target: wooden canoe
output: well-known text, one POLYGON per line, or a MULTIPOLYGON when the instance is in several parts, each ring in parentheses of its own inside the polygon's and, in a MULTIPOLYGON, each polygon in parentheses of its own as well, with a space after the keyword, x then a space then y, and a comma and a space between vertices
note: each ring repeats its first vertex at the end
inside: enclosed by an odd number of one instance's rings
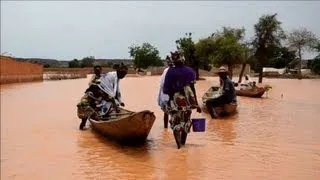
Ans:
MULTIPOLYGON (((231 103, 229 104, 224 104, 223 106, 217 107, 214 108, 215 112, 219 115, 227 115, 235 113, 237 109, 237 103, 231 103)), ((214 97, 218 92, 219 86, 211 86, 202 97, 202 105, 201 107, 204 112, 208 112, 206 105, 206 101, 209 99, 214 98, 214 97)))
POLYGON ((120 112, 111 114, 109 120, 96 120, 93 118, 89 118, 92 128, 100 133, 105 136, 113 139, 120 142, 125 143, 139 143, 144 142, 147 138, 156 118, 153 112, 146 110, 138 112, 133 112, 119 107, 120 112))
POLYGON ((244 96, 249 97, 258 98, 262 97, 265 92, 266 92, 266 88, 262 87, 258 87, 253 89, 247 90, 236 90, 236 95, 239 96, 244 96))

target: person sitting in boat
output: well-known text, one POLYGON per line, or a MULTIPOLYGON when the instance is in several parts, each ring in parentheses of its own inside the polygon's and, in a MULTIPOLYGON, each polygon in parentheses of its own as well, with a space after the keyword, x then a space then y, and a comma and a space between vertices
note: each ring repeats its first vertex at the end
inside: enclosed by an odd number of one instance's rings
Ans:
POLYGON ((97 83, 95 82, 100 79, 102 70, 101 66, 97 65, 92 69, 94 69, 94 73, 88 84, 89 84, 89 86, 93 84, 93 83, 97 83))
POLYGON ((158 104, 161 108, 164 112, 169 101, 169 97, 168 95, 163 93, 163 87, 166 75, 167 72, 169 68, 173 67, 173 63, 171 57, 168 55, 166 58, 166 62, 168 67, 164 69, 164 70, 160 78, 160 86, 157 100, 158 104))
POLYGON ((114 100, 107 95, 98 85, 99 84, 92 84, 85 92, 88 99, 92 101, 91 104, 93 104, 93 102, 94 100, 94 105, 93 105, 92 106, 96 112, 98 112, 99 117, 100 116, 103 116, 107 114, 110 110, 112 106, 113 104, 114 106, 114 100))
POLYGON ((107 105, 106 107, 107 101, 103 100, 101 96, 96 102, 96 107, 100 108, 100 110, 99 115, 102 116, 106 114, 108 110, 107 105))
MULTIPOLYGON (((174 67, 169 68, 166 74, 164 81, 163 89, 163 93, 169 95, 168 114, 171 116, 170 123, 172 130, 180 130, 181 127, 187 133, 191 132, 190 131, 191 123, 190 117, 192 109, 197 108, 197 110, 200 114, 201 110, 198 105, 195 88, 194 86, 196 78, 195 73, 193 69, 185 65, 183 60, 180 56, 179 52, 173 52, 175 53, 170 52, 174 67), (180 121, 184 121, 184 127, 182 127, 180 121)), ((186 142, 182 142, 183 145, 186 142)))
POLYGON ((99 111, 101 107, 97 107, 97 103, 98 105, 101 101, 104 94, 104 92, 100 89, 96 83, 92 83, 86 90, 84 95, 81 99, 79 103, 77 105, 78 111, 77 109, 78 116, 81 120, 81 122, 79 128, 80 130, 84 130, 84 128, 86 124, 88 116, 93 113, 99 111))
POLYGON ((85 96, 81 97, 81 102, 77 104, 78 110, 78 117, 82 119, 79 129, 82 130, 84 129, 87 119, 88 114, 100 111, 99 116, 107 116, 109 112, 113 109, 117 110, 117 106, 122 105, 120 106, 125 106, 123 102, 121 101, 121 97, 119 87, 119 81, 125 77, 127 73, 128 69, 125 65, 121 64, 119 68, 115 71, 105 74, 98 80, 94 84, 93 82, 85 92, 85 96))
POLYGON ((219 67, 218 74, 220 78, 220 91, 218 96, 211 99, 206 100, 206 104, 208 111, 212 118, 214 118, 218 117, 218 114, 214 111, 214 107, 216 107, 220 106, 224 104, 228 104, 234 102, 236 102, 236 97, 234 85, 233 83, 228 76, 228 72, 225 67, 219 67))
POLYGON ((246 73, 244 81, 241 82, 240 86, 240 90, 248 90, 253 89, 253 85, 249 75, 247 74, 246 73))

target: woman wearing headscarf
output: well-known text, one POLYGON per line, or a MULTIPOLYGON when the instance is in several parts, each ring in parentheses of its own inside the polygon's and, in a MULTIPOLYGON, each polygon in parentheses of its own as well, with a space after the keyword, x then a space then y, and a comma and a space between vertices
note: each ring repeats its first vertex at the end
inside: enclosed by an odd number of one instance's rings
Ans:
POLYGON ((173 63, 170 56, 168 55, 166 58, 167 68, 165 68, 160 78, 160 86, 157 100, 158 104, 161 108, 163 110, 165 110, 166 105, 167 105, 169 100, 169 96, 168 95, 163 93, 163 87, 166 75, 169 68, 173 67, 173 63))
POLYGON ((169 113, 171 118, 170 123, 172 129, 174 133, 179 132, 183 130, 185 138, 181 138, 181 142, 177 142, 178 148, 180 148, 180 143, 183 145, 185 144, 186 136, 190 132, 191 122, 190 118, 192 110, 196 108, 198 112, 202 112, 198 105, 195 88, 194 86, 196 79, 195 73, 193 69, 185 65, 183 60, 180 55, 177 51, 173 53, 171 51, 171 58, 173 62, 174 67, 169 68, 166 74, 163 87, 163 93, 168 95, 169 97, 168 113, 169 113))
POLYGON ((167 112, 166 111, 168 104, 169 100, 169 96, 168 95, 163 93, 163 87, 167 71, 168 71, 168 69, 174 66, 171 58, 168 54, 166 58, 167 68, 165 68, 160 78, 160 86, 158 95, 157 100, 157 102, 161 109, 163 110, 164 114, 164 127, 167 128, 168 124, 168 120, 169 116, 167 112))

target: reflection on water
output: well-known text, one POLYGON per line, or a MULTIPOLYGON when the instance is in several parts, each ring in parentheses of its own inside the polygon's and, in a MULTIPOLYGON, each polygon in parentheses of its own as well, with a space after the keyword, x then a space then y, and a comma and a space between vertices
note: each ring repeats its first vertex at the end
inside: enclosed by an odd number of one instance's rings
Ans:
MULTIPOLYGON (((206 133, 190 133, 185 147, 177 149, 170 129, 163 129, 162 112, 157 106, 156 100, 157 96, 159 77, 144 77, 142 78, 126 78, 121 82, 122 96, 128 109, 136 111, 147 109, 154 111, 157 118, 145 145, 138 147, 130 147, 122 146, 103 137, 91 130, 83 131, 78 131, 79 120, 76 115, 76 105, 83 93, 87 85, 88 79, 83 79, 21 84, 7 85, 1 85, 1 179, 309 179, 320 179, 320 134, 318 130, 320 126, 320 80, 295 80, 265 79, 264 82, 271 84, 273 88, 269 93, 268 98, 256 99, 239 97, 238 113, 232 117, 216 120, 211 120, 208 115, 194 112, 192 117, 206 117, 206 133)), ((210 84, 219 82, 216 78, 209 78, 205 81, 200 81, 196 84, 199 100, 210 84)))

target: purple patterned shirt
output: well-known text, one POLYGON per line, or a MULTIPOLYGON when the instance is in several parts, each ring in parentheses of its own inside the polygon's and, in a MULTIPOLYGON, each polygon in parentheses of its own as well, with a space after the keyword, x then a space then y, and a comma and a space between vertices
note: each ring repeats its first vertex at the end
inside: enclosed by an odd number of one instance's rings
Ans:
POLYGON ((181 66, 176 66, 168 69, 165 79, 165 81, 163 87, 163 93, 166 94, 171 94, 177 92, 178 92, 184 88, 187 85, 195 82, 196 78, 195 73, 193 69, 189 67, 184 65, 179 65, 181 66))

